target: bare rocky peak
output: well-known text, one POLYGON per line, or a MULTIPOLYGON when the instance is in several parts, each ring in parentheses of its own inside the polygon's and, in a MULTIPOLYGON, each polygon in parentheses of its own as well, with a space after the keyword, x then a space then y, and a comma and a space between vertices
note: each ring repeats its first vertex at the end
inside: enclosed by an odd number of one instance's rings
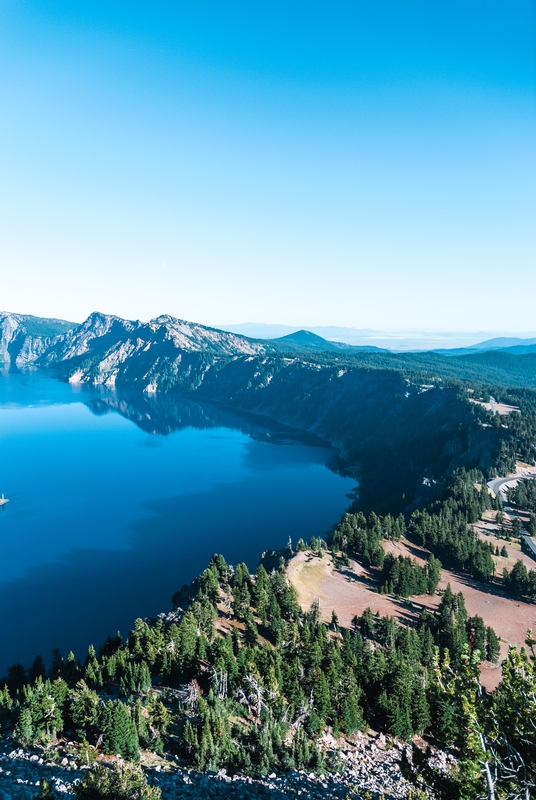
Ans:
POLYGON ((56 341, 46 354, 45 361, 51 363, 70 359, 88 352, 93 341, 109 337, 108 347, 114 341, 119 341, 130 335, 144 324, 139 321, 132 321, 123 319, 114 315, 104 314, 100 312, 93 312, 85 321, 56 341))
POLYGON ((169 315, 162 315, 147 323, 155 331, 163 327, 178 348, 199 352, 204 350, 219 351, 227 355, 240 354, 253 355, 266 352, 267 348, 265 344, 242 336, 212 328, 199 324, 175 318, 169 315))
MULTIPOLYGON (((148 322, 123 319, 117 316, 95 311, 82 324, 74 325, 56 320, 46 320, 5 313, 0 315, 0 360, 7 364, 15 362, 19 367, 34 363, 38 365, 61 367, 61 372, 73 382, 103 383, 112 386, 119 380, 139 385, 147 391, 157 391, 161 381, 161 366, 165 361, 167 373, 177 374, 184 369, 183 360, 191 355, 232 358, 243 356, 253 357, 274 352, 275 348, 267 343, 166 315, 162 315, 148 322)), ((200 361, 198 366, 202 380, 203 368, 200 361)))
MULTIPOLYGON (((256 356, 274 350, 270 345, 235 334, 218 330, 167 315, 160 316, 148 322, 126 320, 114 315, 93 312, 85 321, 48 344, 40 354, 38 364, 60 367, 63 374, 73 382, 103 383, 113 387, 120 380, 152 392, 160 388, 163 363, 168 373, 176 375, 184 369, 183 359, 191 355, 218 357, 256 356)), ((198 366, 202 373, 201 361, 198 366)))
POLYGON ((74 335, 83 335, 85 332, 93 337, 106 335, 115 325, 125 330, 132 331, 144 324, 138 320, 136 321, 126 320, 115 315, 105 314, 101 312, 92 312, 85 321, 78 326, 73 332, 74 335))

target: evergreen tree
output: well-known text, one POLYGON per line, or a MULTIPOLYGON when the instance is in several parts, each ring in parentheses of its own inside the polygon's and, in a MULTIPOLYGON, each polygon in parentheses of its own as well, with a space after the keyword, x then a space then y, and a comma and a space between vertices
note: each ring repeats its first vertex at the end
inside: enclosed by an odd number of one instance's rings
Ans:
POLYGON ((486 639, 485 658, 492 663, 496 663, 500 655, 500 642, 499 638, 492 627, 486 627, 486 639))
POLYGON ((160 800, 161 794, 161 789, 157 787, 152 787, 147 784, 147 779, 141 768, 137 765, 119 762, 109 766, 98 766, 92 770, 87 770, 80 782, 74 784, 73 789, 78 800, 96 800, 100 798, 104 800, 160 800))
POLYGON ((32 664, 29 670, 28 675, 29 680, 32 684, 38 677, 43 678, 46 676, 46 670, 45 665, 43 659, 40 655, 37 655, 32 664))
POLYGON ((15 741, 24 748, 30 747, 35 740, 35 734, 32 717, 29 707, 24 706, 20 711, 19 715, 15 724, 13 735, 15 741))
POLYGON ((100 726, 103 733, 103 749, 110 754, 116 754, 132 761, 139 761, 139 742, 136 728, 126 705, 120 701, 110 700, 104 707, 101 713, 100 726))
POLYGON ((99 711, 100 701, 98 695, 94 691, 89 689, 86 683, 82 680, 77 685, 75 689, 71 691, 70 717, 77 736, 80 740, 92 741, 95 737, 99 720, 99 711))

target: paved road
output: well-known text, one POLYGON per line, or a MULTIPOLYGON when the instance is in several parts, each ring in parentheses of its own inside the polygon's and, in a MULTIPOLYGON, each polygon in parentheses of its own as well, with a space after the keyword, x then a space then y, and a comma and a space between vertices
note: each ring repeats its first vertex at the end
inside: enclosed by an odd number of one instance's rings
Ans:
POLYGON ((504 496, 506 493, 506 489, 511 488, 519 483, 519 481, 525 478, 536 478, 536 472, 527 473, 529 472, 515 476, 507 477, 500 477, 488 482, 488 486, 496 495, 500 490, 504 496))
MULTIPOLYGON (((501 492, 503 503, 503 509, 505 516, 513 522, 517 515, 511 507, 506 503, 507 497, 507 489, 511 488, 518 484, 521 480, 529 478, 536 478, 536 472, 527 472, 517 476, 507 477, 500 477, 488 482, 488 487, 493 490, 495 494, 501 492)), ((533 540, 528 534, 522 525, 521 531, 521 535, 529 549, 531 556, 536 559, 536 546, 533 540)))

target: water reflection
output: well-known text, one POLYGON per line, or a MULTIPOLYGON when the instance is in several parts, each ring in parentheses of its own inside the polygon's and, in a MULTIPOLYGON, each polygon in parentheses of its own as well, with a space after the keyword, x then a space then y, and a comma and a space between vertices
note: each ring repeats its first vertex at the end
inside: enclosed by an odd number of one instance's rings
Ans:
POLYGON ((214 550, 222 552, 232 564, 244 559, 253 569, 263 549, 284 546, 289 536, 295 541, 301 536, 325 535, 346 509, 356 482, 347 476, 335 450, 316 438, 260 418, 244 416, 207 404, 175 396, 122 393, 91 387, 71 387, 37 371, 0 376, 0 490, 13 499, 0 519, 3 558, 0 562, 0 673, 15 659, 28 664, 39 651, 46 657, 54 646, 81 655, 90 641, 96 644, 118 629, 126 631, 136 616, 152 615, 169 608, 172 592, 199 573, 214 550))

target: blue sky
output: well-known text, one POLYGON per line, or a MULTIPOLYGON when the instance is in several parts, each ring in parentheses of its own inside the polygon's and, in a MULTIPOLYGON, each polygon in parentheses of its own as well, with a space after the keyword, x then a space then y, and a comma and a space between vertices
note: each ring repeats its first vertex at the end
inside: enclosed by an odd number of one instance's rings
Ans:
POLYGON ((209 324, 254 321, 302 325, 339 325, 371 328, 534 331, 536 285, 536 15, 533 1, 401 0, 211 2, 0 0, 0 269, 2 309, 79 320, 95 309, 144 320, 163 312, 209 324))

